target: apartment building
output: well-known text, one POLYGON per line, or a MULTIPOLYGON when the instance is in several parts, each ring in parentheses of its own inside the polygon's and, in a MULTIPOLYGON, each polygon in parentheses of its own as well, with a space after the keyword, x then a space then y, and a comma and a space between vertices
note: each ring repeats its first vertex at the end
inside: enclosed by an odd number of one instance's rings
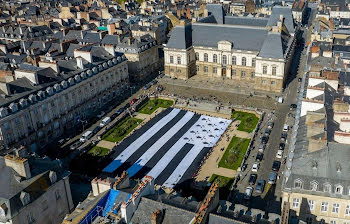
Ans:
POLYGON ((235 83, 240 82, 250 84, 252 89, 260 91, 282 92, 286 78, 289 73, 289 68, 294 52, 294 48, 296 43, 294 23, 292 12, 290 7, 281 7, 277 6, 273 8, 272 13, 269 19, 263 18, 255 18, 228 16, 225 15, 220 4, 210 5, 208 10, 209 16, 191 24, 184 21, 178 26, 173 29, 168 43, 164 49, 165 59, 165 74, 171 77, 175 77, 181 79, 188 79, 195 75, 224 79, 229 83, 235 83))
POLYGON ((11 82, 1 83, 0 112, 0 139, 3 150, 13 146, 24 145, 30 148, 34 151, 38 148, 45 146, 47 143, 57 138, 64 133, 68 133, 74 126, 81 125, 81 121, 96 115, 103 105, 115 98, 128 88, 129 79, 127 59, 124 54, 114 52, 108 53, 104 48, 92 45, 72 45, 66 52, 71 52, 72 56, 62 56, 48 53, 40 58, 39 67, 27 64, 19 64, 14 73, 15 80, 11 82))
POLYGON ((69 171, 63 170, 60 166, 60 161, 50 161, 49 159, 35 158, 26 154, 22 148, 13 153, 0 158, 0 181, 1 185, 0 198, 0 224, 6 224, 10 223, 15 224, 31 223, 46 224, 57 224, 62 222, 66 214, 70 213, 74 209, 69 182, 69 171))

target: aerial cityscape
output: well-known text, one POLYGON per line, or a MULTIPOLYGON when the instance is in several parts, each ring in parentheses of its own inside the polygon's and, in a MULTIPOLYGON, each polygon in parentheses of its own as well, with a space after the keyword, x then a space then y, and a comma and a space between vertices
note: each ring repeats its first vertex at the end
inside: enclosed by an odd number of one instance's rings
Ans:
POLYGON ((243 224, 350 224, 350 67, 350 2, 343 0, 254 0, 0 0, 0 224, 243 224))

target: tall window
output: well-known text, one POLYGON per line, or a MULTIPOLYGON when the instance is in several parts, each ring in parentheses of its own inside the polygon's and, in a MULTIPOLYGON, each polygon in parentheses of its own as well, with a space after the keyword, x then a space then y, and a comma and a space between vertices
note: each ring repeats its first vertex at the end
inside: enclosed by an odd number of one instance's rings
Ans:
POLYGON ((214 54, 213 57, 213 62, 216 63, 217 63, 217 54, 214 54))
POLYGON ((346 207, 345 211, 345 215, 350 215, 350 205, 349 203, 346 207))
POLYGON ((300 202, 299 198, 294 198, 293 201, 292 207, 295 208, 299 208, 299 204, 300 202))
POLYGON ((311 217, 307 217, 306 219, 306 223, 308 224, 312 224, 313 222, 313 218, 311 217))
POLYGON ((181 64, 181 57, 179 55, 177 58, 177 64, 181 64))
POLYGON ((254 78, 255 76, 255 72, 251 72, 251 78, 254 78))
POLYGON ((197 64, 196 66, 196 71, 199 72, 200 70, 200 68, 197 64))
POLYGON ((310 183, 311 189, 313 191, 317 191, 318 184, 316 184, 318 183, 314 181, 310 183))
POLYGON ((252 60, 252 67, 255 67, 256 65, 256 59, 254 57, 252 60))
POLYGON ((208 67, 206 66, 204 66, 204 73, 208 73, 208 67))
POLYGON ((204 61, 207 62, 208 62, 208 54, 206 52, 204 55, 204 61))
POLYGON ((330 224, 336 224, 338 223, 334 220, 332 220, 331 219, 330 224))
POLYGON ((333 203, 332 212, 333 213, 339 213, 339 211, 340 205, 337 203, 333 203))
POLYGON ((241 77, 245 77, 246 73, 245 71, 241 71, 241 77))
POLYGON ((197 53, 199 52, 195 53, 195 59, 198 60, 199 60, 199 53, 197 53))
POLYGON ((324 192, 328 192, 331 193, 331 185, 327 183, 327 184, 324 185, 324 190, 323 188, 324 192))
POLYGON ((236 75, 236 70, 234 68, 231 72, 233 77, 234 76, 236 75))
POLYGON ((174 62, 174 57, 172 56, 170 56, 170 63, 173 64, 174 62))
POLYGON ((309 200, 308 202, 309 208, 310 210, 314 210, 315 206, 315 201, 313 200, 309 200))
POLYGON ((263 66, 263 74, 267 74, 267 66, 263 66))
POLYGON ((276 75, 276 70, 277 70, 276 66, 273 66, 272 69, 272 75, 276 76, 274 75, 276 75))
POLYGON ((321 212, 327 212, 328 210, 328 202, 322 202, 321 205, 321 212))
POLYGON ((228 56, 224 55, 222 57, 222 64, 225 65, 227 64, 227 57, 228 56))
POLYGON ((236 57, 237 56, 232 56, 232 65, 236 65, 236 59, 237 61, 236 57))
POLYGON ((242 57, 242 66, 246 66, 246 57, 242 57))
POLYGON ((213 73, 216 74, 217 72, 217 68, 215 67, 213 67, 213 73))
POLYGON ((335 187, 335 193, 338 194, 342 194, 343 188, 343 187, 339 185, 335 187))

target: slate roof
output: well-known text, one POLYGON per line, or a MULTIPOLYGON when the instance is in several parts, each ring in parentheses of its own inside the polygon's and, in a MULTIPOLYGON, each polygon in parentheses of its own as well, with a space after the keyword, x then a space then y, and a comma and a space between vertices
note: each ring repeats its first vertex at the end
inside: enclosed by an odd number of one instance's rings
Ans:
POLYGON ((189 48, 192 44, 192 25, 187 25, 185 26, 176 26, 171 32, 171 37, 168 42, 167 45, 168 48, 185 49, 189 48))
POLYGON ((208 10, 209 16, 210 14, 214 16, 218 24, 224 24, 224 16, 225 14, 221 4, 207 4, 206 9, 208 10))
POLYGON ((258 56, 268 58, 283 59, 284 57, 285 48, 284 50, 283 47, 282 38, 280 33, 276 33, 270 32, 269 33, 263 44, 258 56))
POLYGON ((248 26, 266 27, 266 26, 268 22, 269 18, 264 18, 248 17, 230 16, 225 16, 225 24, 237 25, 248 26))
POLYGON ((289 7, 278 6, 274 6, 272 9, 272 11, 270 17, 268 21, 267 26, 276 26, 278 21, 280 20, 280 15, 283 15, 284 17, 284 23, 288 30, 290 34, 294 34, 295 33, 293 16, 292 15, 291 8, 289 7))

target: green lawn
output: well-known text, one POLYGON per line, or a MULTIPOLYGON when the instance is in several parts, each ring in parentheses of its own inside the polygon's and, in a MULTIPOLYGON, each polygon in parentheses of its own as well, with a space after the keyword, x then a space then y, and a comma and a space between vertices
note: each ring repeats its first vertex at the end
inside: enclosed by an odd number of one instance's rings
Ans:
POLYGON ((107 141, 114 142, 119 142, 135 128, 139 125, 138 124, 142 122, 142 120, 140 119, 135 118, 127 117, 104 135, 103 135, 102 139, 107 141))
POLYGON ((220 189, 221 188, 226 187, 230 188, 231 186, 228 185, 232 185, 234 181, 234 178, 230 178, 228 177, 222 176, 215 174, 213 174, 209 180, 210 183, 213 183, 215 180, 218 184, 220 189))
POLYGON ((138 112, 145 114, 151 114, 157 109, 160 107, 165 108, 167 108, 173 105, 173 101, 169 100, 159 99, 153 99, 146 102, 146 103, 142 105, 138 112))
POLYGON ((250 142, 250 139, 246 139, 235 137, 233 137, 226 150, 222 158, 219 163, 219 167, 222 167, 231 169, 235 170, 240 166, 245 154, 250 142))
POLYGON ((251 113, 238 111, 234 111, 232 114, 231 118, 233 119, 234 118, 241 121, 240 125, 238 126, 238 130, 250 133, 250 132, 254 131, 255 128, 259 120, 259 119, 255 114, 251 113))
POLYGON ((87 152, 89 154, 93 156, 103 156, 108 154, 109 153, 109 149, 104 148, 96 146, 95 146, 87 152))

